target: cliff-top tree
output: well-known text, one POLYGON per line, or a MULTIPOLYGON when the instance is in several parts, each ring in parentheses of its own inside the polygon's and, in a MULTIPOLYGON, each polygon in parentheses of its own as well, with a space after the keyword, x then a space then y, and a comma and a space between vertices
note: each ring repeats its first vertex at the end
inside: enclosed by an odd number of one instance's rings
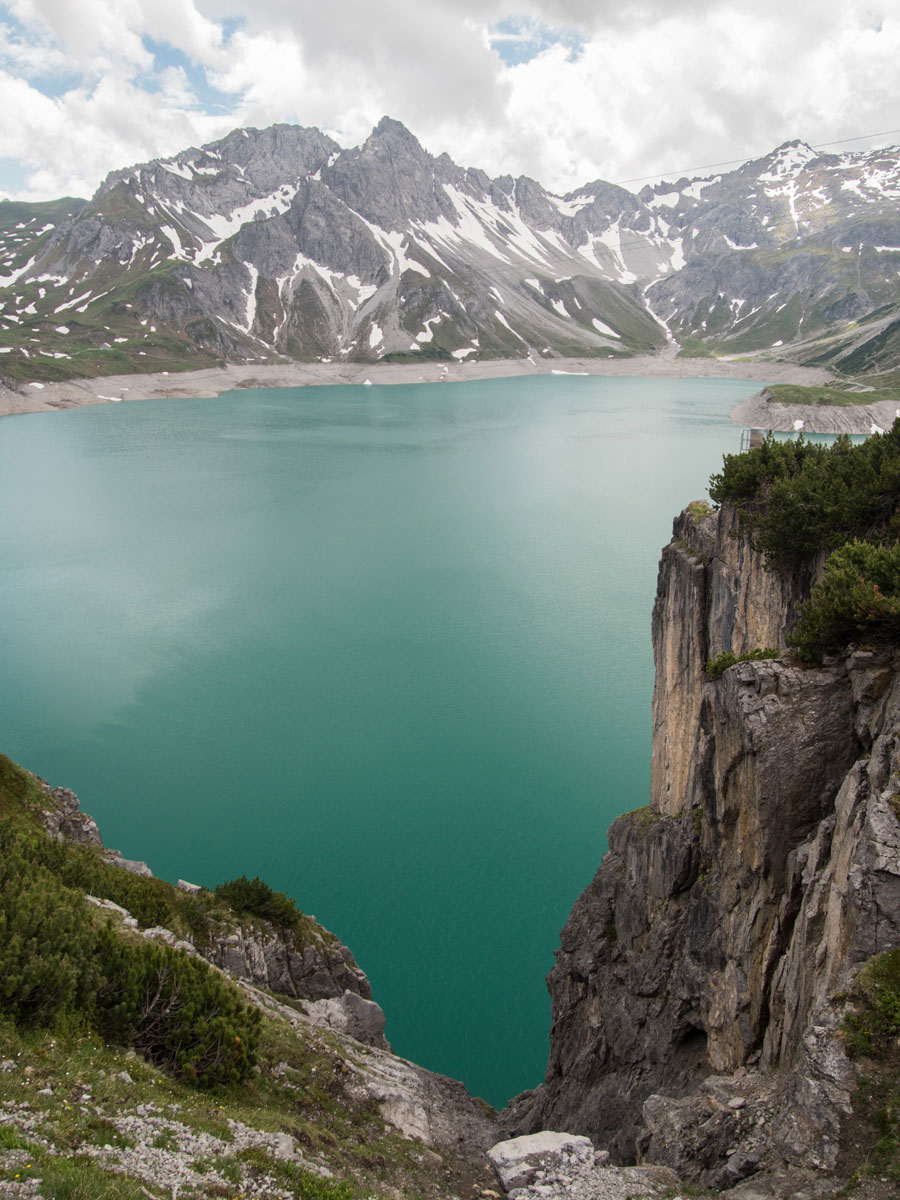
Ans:
POLYGON ((800 440, 777 442, 770 433, 761 446, 745 454, 725 456, 723 470, 710 478, 710 496, 716 505, 731 504, 737 512, 741 529, 749 534, 753 546, 764 553, 769 568, 788 572, 821 552, 830 553, 822 581, 816 585, 789 640, 807 662, 854 642, 879 645, 900 643, 900 417, 888 432, 854 446, 845 435, 829 447, 800 440))

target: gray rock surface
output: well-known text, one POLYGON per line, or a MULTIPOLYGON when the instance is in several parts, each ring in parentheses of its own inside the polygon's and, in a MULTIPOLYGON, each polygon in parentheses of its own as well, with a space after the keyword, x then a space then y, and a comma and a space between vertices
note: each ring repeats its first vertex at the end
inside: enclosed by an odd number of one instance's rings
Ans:
POLYGON ((110 865, 140 876, 152 878, 153 874, 148 865, 143 861, 126 859, 117 849, 107 849, 103 855, 104 860, 110 865))
POLYGON ((495 1145, 487 1152, 504 1189, 513 1200, 645 1200, 672 1195, 679 1186, 679 1179, 672 1169, 660 1166, 620 1168, 607 1166, 609 1156, 605 1151, 595 1152, 589 1139, 568 1134, 546 1131, 511 1139, 495 1145))
MULTIPOLYGON (((263 920, 237 919, 214 922, 209 938, 196 947, 163 928, 142 930, 144 935, 201 955, 230 976, 289 998, 319 1003, 318 1022, 363 1042, 389 1050, 384 1034, 385 1014, 374 1000, 367 977, 355 961, 349 949, 311 917, 306 920, 302 936, 289 929, 277 929, 263 920)), ((38 780, 48 804, 42 815, 46 831, 55 838, 96 847, 109 865, 149 878, 153 875, 146 863, 125 859, 118 850, 105 849, 97 826, 91 817, 81 812, 77 795, 67 788, 52 788, 46 781, 38 780)), ((109 900, 89 897, 92 902, 118 914, 130 928, 137 928, 137 922, 125 909, 109 900)), ((197 894, 199 886, 179 881, 179 889, 197 894)))
POLYGON ((205 958, 234 977, 289 997, 313 1001, 333 999, 342 1002, 346 993, 354 994, 366 1001, 372 1001, 371 987, 365 974, 355 962, 349 949, 320 926, 314 925, 302 940, 290 930, 279 930, 261 921, 255 920, 227 926, 213 935, 211 941, 201 950, 205 958))
POLYGON ((695 519, 683 513, 663 557, 653 625, 657 673, 651 806, 620 818, 609 831, 609 849, 593 882, 574 905, 549 982, 553 1008, 550 1056, 544 1085, 516 1100, 501 1121, 510 1134, 549 1127, 586 1134, 624 1162, 642 1158, 670 1165, 688 1180, 721 1188, 785 1167, 830 1170, 838 1159, 841 1118, 848 1112, 855 1076, 833 1032, 844 1011, 837 1000, 868 956, 900 945, 900 820, 891 798, 900 790, 900 674, 893 654, 851 652, 819 668, 800 667, 787 658, 737 664, 711 682, 702 667, 722 650, 779 645, 810 579, 781 580, 769 574, 744 539, 733 537, 733 513, 695 519))
POLYGON ((385 1014, 377 1003, 348 990, 339 998, 320 999, 306 1005, 306 1010, 317 1024, 321 1024, 347 1035, 360 1042, 386 1049, 390 1048, 384 1035, 385 1023, 385 1014))
POLYGON ((829 156, 793 142, 723 175, 646 187, 640 194, 597 180, 559 197, 528 178, 495 178, 428 153, 401 123, 384 117, 361 147, 343 149, 318 130, 285 125, 235 131, 217 142, 112 173, 89 202, 65 201, 48 224, 44 208, 0 232, 0 274, 15 277, 0 298, 17 331, 6 366, 30 366, 19 343, 26 333, 39 337, 60 371, 77 351, 111 348, 111 336, 136 371, 148 368, 145 339, 157 331, 185 370, 218 362, 373 361, 393 353, 413 358, 616 357, 658 351, 672 339, 783 356, 796 344, 795 358, 859 372, 895 365, 900 329, 892 304, 900 255, 900 162, 894 149, 829 156), (59 320, 71 318, 77 326, 59 337, 59 320))
POLYGON ((495 1144, 488 1152, 488 1157, 494 1167, 505 1191, 531 1184, 539 1170, 558 1167, 566 1158, 580 1163, 594 1158, 594 1148, 589 1138, 576 1135, 547 1131, 529 1134, 495 1144))
POLYGON ((102 846, 102 840, 96 822, 87 814, 81 812, 78 798, 74 792, 64 787, 55 788, 39 777, 34 777, 51 803, 43 814, 43 821, 48 833, 57 840, 97 846, 102 846))

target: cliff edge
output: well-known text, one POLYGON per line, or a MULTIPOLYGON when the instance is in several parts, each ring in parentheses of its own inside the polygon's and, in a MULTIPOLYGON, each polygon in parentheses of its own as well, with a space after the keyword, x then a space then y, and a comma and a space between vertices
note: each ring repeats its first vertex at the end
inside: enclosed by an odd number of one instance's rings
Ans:
POLYGON ((900 946, 900 742, 900 657, 894 650, 852 650, 809 668, 786 653, 784 637, 822 564, 819 559, 792 575, 773 573, 738 529, 735 511, 693 504, 675 520, 672 542, 663 550, 653 620, 656 675, 650 805, 618 819, 609 830, 609 851, 570 915, 548 983, 552 1000, 551 1050, 544 1085, 514 1101, 503 1118, 511 1134, 551 1127, 587 1135, 621 1162, 646 1161, 673 1166, 683 1179, 725 1189, 751 1177, 829 1173, 839 1165, 842 1123, 850 1114, 857 1073, 835 1031, 847 1010, 846 996, 860 967, 874 955, 900 946), (763 647, 783 656, 737 663, 712 680, 705 664, 727 650, 739 655, 763 647))

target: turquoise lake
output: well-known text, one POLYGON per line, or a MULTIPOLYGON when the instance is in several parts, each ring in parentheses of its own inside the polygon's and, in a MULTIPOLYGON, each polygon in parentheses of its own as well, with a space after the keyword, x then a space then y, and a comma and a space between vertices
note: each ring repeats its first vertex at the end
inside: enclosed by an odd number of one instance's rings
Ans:
POLYGON ((456 1078, 497 1106, 543 1078, 550 1015, 544 980, 570 907, 599 865, 611 819, 648 801, 652 672, 649 626, 659 555, 677 511, 705 493, 709 475, 740 442, 728 411, 761 385, 750 382, 547 376, 451 384, 240 391, 205 400, 153 400, 0 420, 0 608, 4 627, 0 749, 55 784, 72 787, 98 822, 106 844, 148 862, 156 875, 211 885, 245 872, 287 892, 350 945, 388 1016, 387 1034, 398 1054, 456 1078))

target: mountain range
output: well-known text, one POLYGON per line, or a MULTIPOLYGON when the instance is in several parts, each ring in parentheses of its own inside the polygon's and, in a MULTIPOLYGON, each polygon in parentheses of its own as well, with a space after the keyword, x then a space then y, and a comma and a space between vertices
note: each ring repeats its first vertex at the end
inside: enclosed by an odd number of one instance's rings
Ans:
POLYGON ((490 358, 620 357, 656 352, 676 342, 684 355, 762 355, 818 365, 884 385, 900 382, 900 149, 822 155, 798 140, 726 173, 656 184, 635 192, 597 180, 560 197, 529 178, 495 177, 428 153, 402 124, 384 117, 361 147, 346 150, 318 130, 289 125, 237 130, 218 142, 111 173, 90 201, 0 202, 0 377, 11 382, 204 367, 224 362, 467 360, 490 358))

